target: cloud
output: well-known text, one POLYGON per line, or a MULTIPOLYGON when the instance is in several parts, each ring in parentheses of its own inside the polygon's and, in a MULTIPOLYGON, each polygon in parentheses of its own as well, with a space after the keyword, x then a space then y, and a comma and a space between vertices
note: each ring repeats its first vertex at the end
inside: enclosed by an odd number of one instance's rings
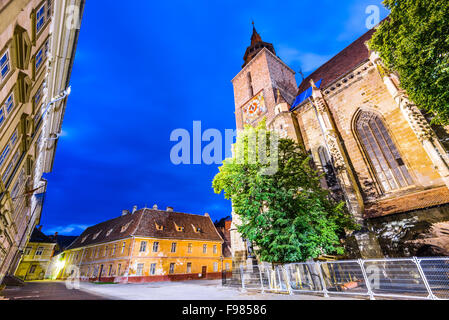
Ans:
POLYGON ((329 60, 333 55, 318 54, 311 52, 302 52, 299 50, 285 46, 279 46, 278 54, 285 63, 290 64, 300 63, 302 71, 306 73, 311 72, 315 70, 329 60))
POLYGON ((65 226, 57 226, 50 228, 46 230, 46 233, 51 234, 58 232, 58 234, 66 235, 70 235, 74 234, 77 235, 81 234, 84 230, 88 228, 88 226, 86 225, 72 224, 65 226))

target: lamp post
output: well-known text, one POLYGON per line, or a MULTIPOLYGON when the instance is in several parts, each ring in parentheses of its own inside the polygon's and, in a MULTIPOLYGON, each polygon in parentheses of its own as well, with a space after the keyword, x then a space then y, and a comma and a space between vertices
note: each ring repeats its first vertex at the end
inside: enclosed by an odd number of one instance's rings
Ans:
MULTIPOLYGON (((43 119, 51 107, 56 103, 64 99, 71 94, 71 87, 69 86, 66 90, 62 91, 59 95, 53 98, 47 105, 42 115, 42 119, 43 119)), ((56 137, 50 137, 44 140, 48 141, 52 141, 60 139, 61 133, 57 133, 59 134, 51 134, 55 136, 56 137)))

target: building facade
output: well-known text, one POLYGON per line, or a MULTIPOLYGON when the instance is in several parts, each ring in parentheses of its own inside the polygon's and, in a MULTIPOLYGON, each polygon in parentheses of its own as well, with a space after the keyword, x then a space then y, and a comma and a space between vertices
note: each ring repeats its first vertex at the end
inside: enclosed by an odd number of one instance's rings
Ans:
POLYGON ((15 273, 15 276, 25 281, 43 280, 48 278, 51 262, 57 246, 57 243, 42 233, 40 228, 35 228, 25 249, 18 267, 15 273))
POLYGON ((14 274, 34 228, 39 223, 47 182, 42 178, 43 174, 51 171, 66 105, 70 77, 78 35, 80 18, 83 10, 84 0, 0 0, 0 197, 0 284, 5 276, 14 274))
POLYGON ((57 268, 55 272, 57 278, 66 279, 75 274, 85 281, 116 282, 131 283, 221 278, 223 270, 231 272, 232 257, 223 257, 222 246, 224 242, 207 213, 203 216, 174 212, 172 208, 162 211, 156 208, 136 210, 132 213, 125 211, 121 217, 107 221, 87 229, 58 259, 60 263, 56 263, 57 268))
MULTIPOLYGON (((387 71, 377 54, 369 50, 367 44, 375 30, 370 30, 297 85, 294 71, 277 56, 273 45, 263 41, 254 27, 250 46, 245 53, 243 68, 233 80, 237 129, 243 129, 244 125, 254 125, 266 118, 268 128, 276 131, 283 137, 294 139, 312 156, 317 168, 325 174, 322 184, 331 191, 332 196, 345 201, 350 212, 362 227, 361 231, 348 236, 348 244, 352 242, 351 257, 366 257, 424 255, 449 255, 449 161, 448 146, 449 128, 432 127, 428 119, 400 87, 400 82, 396 74, 387 71)), ((238 217, 233 215, 234 225, 231 232, 234 259, 241 261, 246 259, 246 244, 237 232, 238 217)))

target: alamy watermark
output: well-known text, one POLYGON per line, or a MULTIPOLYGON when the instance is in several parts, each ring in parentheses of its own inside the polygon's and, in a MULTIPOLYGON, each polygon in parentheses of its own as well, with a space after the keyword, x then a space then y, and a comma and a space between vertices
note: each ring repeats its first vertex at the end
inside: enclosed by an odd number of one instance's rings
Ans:
POLYGON ((370 5, 366 7, 365 12, 368 16, 365 21, 365 24, 366 28, 370 30, 371 29, 377 26, 380 22, 380 10, 379 6, 375 5, 370 5))
POLYGON ((221 131, 216 129, 208 129, 202 132, 202 123, 199 121, 193 121, 192 133, 185 129, 177 129, 172 132, 170 136, 170 141, 177 143, 171 148, 170 157, 172 164, 177 165, 204 165, 222 164, 224 160, 232 157, 236 160, 236 164, 259 164, 262 168, 260 174, 265 175, 273 175, 278 171, 279 163, 279 138, 277 134, 266 130, 250 128, 241 131, 230 129, 224 130, 224 138, 221 131))
POLYGON ((81 10, 79 6, 73 5, 71 5, 67 7, 66 12, 65 12, 67 16, 66 23, 66 28, 69 30, 80 29, 81 25, 81 10))

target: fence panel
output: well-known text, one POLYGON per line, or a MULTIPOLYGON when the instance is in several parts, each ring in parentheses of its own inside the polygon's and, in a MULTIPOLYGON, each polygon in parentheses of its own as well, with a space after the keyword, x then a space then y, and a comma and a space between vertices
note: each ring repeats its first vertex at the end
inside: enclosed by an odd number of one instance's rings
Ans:
POLYGON ((233 271, 234 275, 231 282, 245 290, 256 290, 262 292, 289 293, 293 294, 310 293, 320 293, 326 296, 330 294, 337 295, 368 296, 373 299, 378 297, 414 299, 449 299, 449 258, 405 258, 401 259, 384 259, 349 261, 295 263, 273 267, 268 264, 257 265, 248 267, 241 267, 233 271))
POLYGON ((290 287, 293 293, 298 293, 302 292, 307 293, 322 293, 324 289, 322 283, 319 272, 318 265, 315 263, 297 263, 293 264, 285 265, 285 270, 287 273, 290 287))
POLYGON ((367 260, 363 262, 366 273, 369 280, 369 285, 374 296, 385 297, 412 298, 416 298, 420 299, 429 297, 429 292, 426 286, 425 282, 420 273, 418 266, 413 259, 384 259, 380 260, 367 260))
POLYGON ((434 297, 438 299, 449 299, 449 258, 423 258, 418 260, 418 262, 422 270, 427 281, 431 291, 434 297))
POLYGON ((357 261, 338 261, 336 262, 329 262, 321 263, 321 267, 325 288, 328 293, 336 294, 359 295, 369 295, 369 290, 366 284, 361 264, 357 261))
POLYGON ((264 285, 264 290, 274 292, 288 292, 287 277, 283 266, 277 266, 273 268, 270 266, 264 265, 261 271, 263 275, 264 285))

